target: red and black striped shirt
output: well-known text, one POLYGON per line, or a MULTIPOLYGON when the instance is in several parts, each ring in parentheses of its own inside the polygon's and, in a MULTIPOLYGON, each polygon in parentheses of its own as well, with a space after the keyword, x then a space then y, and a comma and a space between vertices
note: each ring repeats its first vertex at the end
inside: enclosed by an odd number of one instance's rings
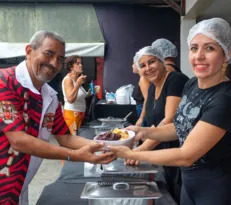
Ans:
MULTIPOLYGON (((4 132, 15 131, 24 131, 28 134, 38 138, 39 132, 39 127, 42 115, 43 100, 41 94, 36 94, 21 85, 15 77, 15 68, 0 69, 0 205, 14 205, 18 204, 20 194, 27 172, 30 160, 30 155, 13 151, 11 146, 4 132)), ((54 114, 52 125, 52 134, 59 135, 69 134, 69 130, 64 120, 63 119, 61 107, 59 105, 54 114)))

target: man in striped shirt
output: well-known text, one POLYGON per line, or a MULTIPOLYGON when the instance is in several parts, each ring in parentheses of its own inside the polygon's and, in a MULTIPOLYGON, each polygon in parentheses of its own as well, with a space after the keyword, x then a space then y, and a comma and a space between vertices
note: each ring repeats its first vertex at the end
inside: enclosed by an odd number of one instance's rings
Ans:
POLYGON ((28 205, 28 185, 37 171, 42 161, 42 158, 53 159, 58 159, 76 161, 84 161, 92 163, 110 163, 114 158, 112 153, 106 153, 99 155, 95 155, 95 151, 99 150, 102 146, 90 140, 77 136, 70 135, 69 130, 63 119, 62 112, 56 93, 47 83, 53 79, 57 73, 61 72, 65 54, 65 42, 59 34, 47 31, 37 31, 31 39, 29 45, 26 46, 26 60, 14 68, 1 69, 0 72, 0 205, 15 205, 19 203, 22 205, 28 205), (55 136, 60 146, 49 143, 49 138, 51 134, 55 136))

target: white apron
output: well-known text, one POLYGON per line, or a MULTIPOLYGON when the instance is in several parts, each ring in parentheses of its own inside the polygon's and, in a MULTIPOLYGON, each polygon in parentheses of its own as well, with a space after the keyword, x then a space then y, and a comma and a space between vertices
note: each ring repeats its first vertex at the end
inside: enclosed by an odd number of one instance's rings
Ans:
MULTIPOLYGON (((49 92, 51 91, 50 88, 44 86, 45 89, 42 89, 43 103, 42 115, 40 125, 38 138, 42 139, 46 141, 49 141, 51 135, 51 131, 47 131, 49 130, 45 127, 46 128, 42 128, 42 124, 44 117, 45 114, 48 113, 54 113, 54 115, 59 103, 57 98, 56 93, 52 92, 53 93, 49 92), (54 95, 50 95, 52 94, 56 94, 54 95)), ((21 194, 19 200, 19 205, 29 205, 28 192, 28 186, 32 180, 34 176, 37 172, 41 164, 43 159, 39 158, 40 157, 31 156, 30 162, 28 170, 23 186, 21 194)))

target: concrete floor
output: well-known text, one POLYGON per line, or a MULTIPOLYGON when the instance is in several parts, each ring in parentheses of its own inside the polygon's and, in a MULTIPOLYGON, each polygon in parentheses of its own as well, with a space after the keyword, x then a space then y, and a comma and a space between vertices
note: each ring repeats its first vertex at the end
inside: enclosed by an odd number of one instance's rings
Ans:
MULTIPOLYGON (((29 186, 29 204, 32 205, 36 205, 36 203, 44 187, 49 184, 54 182, 58 177, 60 173, 62 167, 61 160, 45 160, 47 159, 43 160, 42 164, 39 169, 37 173, 29 186)), ((50 143, 57 144, 57 142, 52 136, 51 141, 52 142, 50 143)))

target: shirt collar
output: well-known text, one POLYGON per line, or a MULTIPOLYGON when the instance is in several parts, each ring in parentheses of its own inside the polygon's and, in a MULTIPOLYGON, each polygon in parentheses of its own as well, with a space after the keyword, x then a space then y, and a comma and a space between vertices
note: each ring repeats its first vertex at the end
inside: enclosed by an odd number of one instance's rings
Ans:
MULTIPOLYGON (((19 83, 24 87, 27 88, 36 94, 41 94, 34 86, 33 84, 30 76, 28 70, 26 63, 26 61, 24 60, 16 67, 15 72, 16 78, 19 83)), ((46 83, 42 86, 41 91, 43 93, 48 93, 50 95, 55 95, 58 93, 55 90, 46 83)))

